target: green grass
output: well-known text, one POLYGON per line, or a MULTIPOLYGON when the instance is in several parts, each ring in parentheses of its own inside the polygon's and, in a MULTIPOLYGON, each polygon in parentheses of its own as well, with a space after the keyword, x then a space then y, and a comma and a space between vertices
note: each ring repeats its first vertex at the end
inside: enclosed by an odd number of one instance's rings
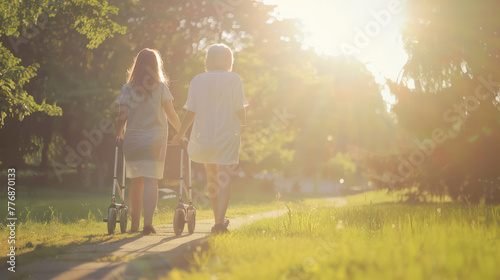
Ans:
POLYGON ((195 251, 192 260, 193 265, 190 272, 175 270, 168 275, 168 279, 212 279, 258 279, 500 279, 500 206, 441 203, 410 205, 392 202, 400 200, 396 195, 374 192, 346 198, 356 206, 335 207, 317 207, 317 204, 288 206, 287 213, 279 218, 261 220, 226 235, 210 238, 207 243, 208 249, 195 251))
MULTIPOLYGON (((16 232, 16 255, 26 262, 39 258, 58 254, 69 247, 81 245, 116 241, 122 239, 134 237, 139 234, 120 234, 118 224, 114 235, 107 235, 107 224, 101 220, 107 217, 107 209, 110 204, 110 190, 99 192, 94 191, 88 192, 60 189, 31 189, 18 186, 15 204, 16 214, 18 218, 16 232)), ((262 191, 261 186, 262 182, 255 180, 249 181, 238 179, 233 184, 233 191, 232 200, 228 210, 227 217, 231 218, 275 210, 274 194, 262 191)), ((160 225, 172 223, 174 210, 178 202, 178 198, 164 199, 160 198, 153 222, 156 225, 160 225)), ((194 202, 197 209, 197 220, 214 218, 209 202, 204 200, 198 200, 194 202)), ((0 240, 8 240, 9 230, 3 222, 0 226, 0 240)), ((7 201, 4 196, 0 201, 0 205, 5 205, 0 210, 0 217, 7 217, 7 201)), ((9 246, 0 246, 0 256, 6 256, 9 246)), ((2 266, 6 266, 5 257, 1 257, 2 266)), ((203 190, 203 181, 196 184, 203 190)), ((128 229, 130 229, 130 215, 129 217, 128 229)))

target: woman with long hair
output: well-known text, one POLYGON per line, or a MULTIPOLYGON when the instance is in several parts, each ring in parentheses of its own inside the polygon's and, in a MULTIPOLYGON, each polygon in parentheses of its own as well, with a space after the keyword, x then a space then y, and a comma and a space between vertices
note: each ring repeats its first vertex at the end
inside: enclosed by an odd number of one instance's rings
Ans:
POLYGON ((229 166, 237 164, 239 160, 239 155, 242 126, 246 125, 245 109, 248 105, 240 76, 232 72, 233 60, 233 54, 230 48, 223 44, 215 44, 208 49, 205 61, 205 72, 194 77, 190 84, 187 101, 184 107, 187 111, 178 134, 171 140, 175 143, 179 142, 184 136, 190 125, 194 122, 188 145, 188 152, 193 161, 204 164, 206 172, 208 190, 214 214, 215 222, 212 233, 216 234, 228 232, 228 220, 224 220, 229 201, 231 189, 228 181, 221 178, 228 178, 232 175, 229 166))
POLYGON ((158 51, 146 48, 140 51, 136 57, 129 71, 127 82, 122 88, 116 101, 120 105, 118 116, 117 131, 118 135, 123 141, 123 148, 126 161, 126 172, 127 178, 131 178, 131 187, 129 196, 130 204, 130 212, 132 220, 131 227, 131 232, 138 232, 142 209, 144 205, 144 225, 143 230, 144 234, 156 233, 152 223, 153 215, 157 205, 158 195, 158 180, 163 178, 165 158, 166 154, 168 133, 168 121, 177 132, 180 128, 180 121, 172 102, 173 98, 167 86, 169 82, 164 73, 163 63, 158 51), (123 133, 126 124, 125 133, 123 133))

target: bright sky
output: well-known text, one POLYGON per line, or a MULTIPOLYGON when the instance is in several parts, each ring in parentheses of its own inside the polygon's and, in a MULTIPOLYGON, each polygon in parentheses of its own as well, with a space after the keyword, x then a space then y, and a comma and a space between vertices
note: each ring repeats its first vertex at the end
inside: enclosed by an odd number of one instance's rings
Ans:
MULTIPOLYGON (((372 72, 378 84, 385 85, 385 78, 396 80, 408 57, 403 49, 399 33, 404 21, 404 9, 405 0, 284 0, 263 0, 264 3, 277 5, 277 17, 288 18, 296 18, 301 21, 306 34, 305 47, 312 47, 319 53, 329 55, 338 55, 349 54, 354 56, 367 65, 368 70, 372 72)), ((386 88, 382 93, 385 100, 390 103, 394 103, 394 100, 386 88)))

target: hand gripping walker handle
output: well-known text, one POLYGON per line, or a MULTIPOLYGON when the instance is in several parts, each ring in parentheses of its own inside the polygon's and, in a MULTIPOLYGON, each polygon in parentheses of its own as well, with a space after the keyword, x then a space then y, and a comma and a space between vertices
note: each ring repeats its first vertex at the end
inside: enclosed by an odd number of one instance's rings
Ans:
POLYGON ((123 139, 121 139, 118 135, 115 140, 115 145, 117 148, 122 141, 123 143, 123 139))

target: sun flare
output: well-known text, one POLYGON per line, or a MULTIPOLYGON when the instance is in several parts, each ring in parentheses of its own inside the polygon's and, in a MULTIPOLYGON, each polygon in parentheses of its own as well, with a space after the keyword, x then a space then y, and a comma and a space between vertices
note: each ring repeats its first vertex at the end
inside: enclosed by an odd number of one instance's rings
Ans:
MULTIPOLYGON (((403 9, 404 1, 400 0, 379 0, 371 1, 357 0, 349 1, 313 0, 309 1, 289 0, 266 0, 265 3, 277 5, 276 14, 277 18, 297 18, 300 22, 302 28, 305 33, 305 38, 303 43, 305 48, 314 48, 318 53, 336 56, 342 55, 355 57, 366 64, 367 69, 372 72, 379 84, 383 85, 386 79, 397 80, 400 72, 407 60, 407 56, 403 49, 399 33, 405 20, 403 9)), ((383 90, 383 96, 387 103, 393 104, 394 100, 387 90, 383 90)))

